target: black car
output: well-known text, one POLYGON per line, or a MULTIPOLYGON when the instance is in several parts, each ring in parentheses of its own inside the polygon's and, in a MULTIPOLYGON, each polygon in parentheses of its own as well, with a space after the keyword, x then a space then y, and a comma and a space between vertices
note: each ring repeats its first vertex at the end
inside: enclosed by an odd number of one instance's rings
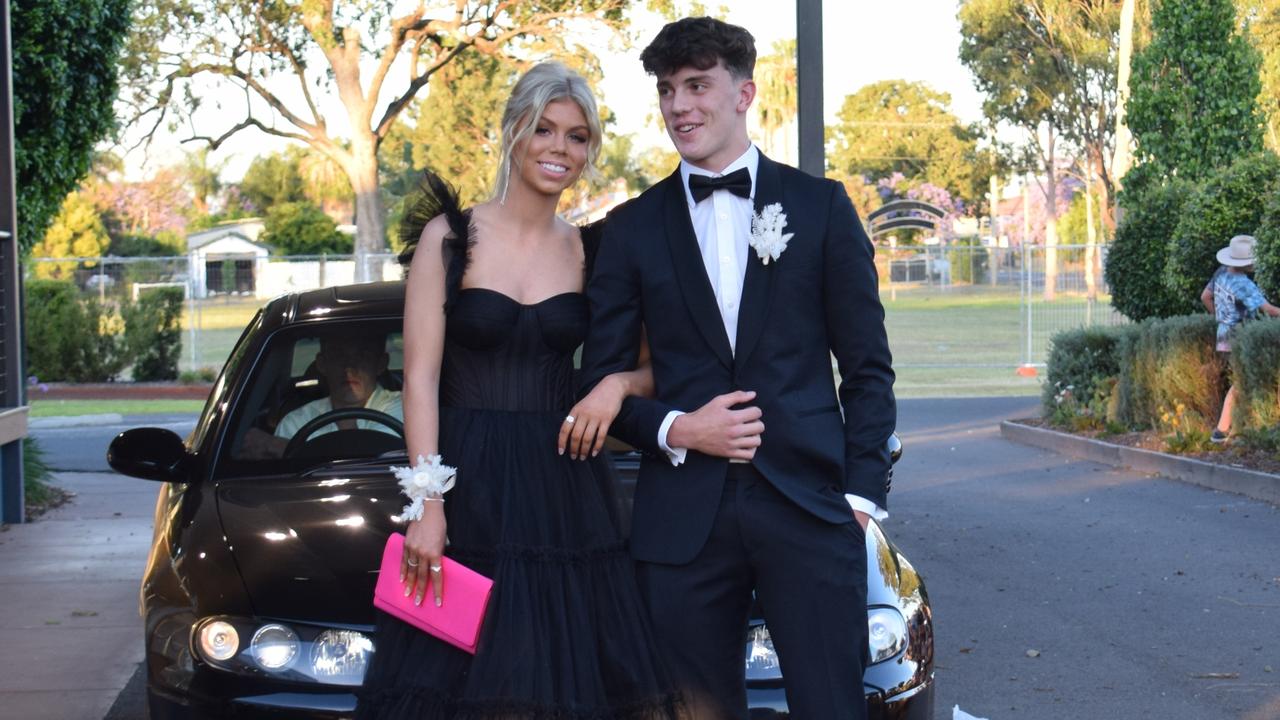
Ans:
MULTIPOLYGON (((151 718, 301 717, 332 718, 349 716, 373 648, 371 598, 384 539, 403 524, 398 515, 404 503, 387 465, 406 463, 397 395, 401 385, 403 283, 380 283, 330 288, 275 298, 259 311, 236 344, 193 432, 185 440, 165 429, 136 428, 116 436, 107 454, 110 465, 124 474, 162 482, 155 510, 154 535, 140 593, 146 648, 147 694, 151 718), (373 334, 387 353, 376 377, 381 406, 325 412, 329 387, 315 360, 323 342, 373 334), (297 426, 286 438, 275 432, 284 425, 297 426)), ((933 638, 930 607, 921 577, 874 522, 867 533, 869 607, 848 610, 868 613, 871 661, 862 680, 874 718, 931 718, 933 714, 933 638)), ((787 717, 778 659, 763 621, 750 627, 744 655, 753 718, 787 717)), ((615 459, 623 479, 624 502, 638 462, 623 454, 615 459)))

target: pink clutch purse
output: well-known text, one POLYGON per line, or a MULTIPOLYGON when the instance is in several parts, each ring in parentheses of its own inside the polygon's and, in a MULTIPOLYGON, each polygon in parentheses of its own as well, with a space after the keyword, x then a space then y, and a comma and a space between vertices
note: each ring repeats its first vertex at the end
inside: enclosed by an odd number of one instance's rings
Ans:
POLYGON ((414 605, 414 596, 404 596, 404 585, 400 580, 400 567, 405 537, 399 533, 392 533, 387 540, 374 593, 374 606, 406 623, 470 653, 475 654, 479 632, 491 591, 493 581, 448 558, 443 558, 444 590, 441 606, 437 608, 429 585, 422 605, 414 605))

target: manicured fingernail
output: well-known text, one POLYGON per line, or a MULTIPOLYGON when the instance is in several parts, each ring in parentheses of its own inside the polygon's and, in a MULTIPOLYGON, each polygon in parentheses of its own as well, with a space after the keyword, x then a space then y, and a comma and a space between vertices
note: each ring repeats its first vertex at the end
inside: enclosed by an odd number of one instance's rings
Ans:
POLYGON ((562 447, 558 449, 558 453, 559 455, 563 455, 564 453, 564 448, 562 447))
POLYGON ((442 599, 440 598, 435 598, 435 603, 437 607, 441 607, 442 605, 442 599))
POLYGON ((415 605, 417 606, 421 606, 423 597, 419 596, 415 598, 415 605))
POLYGON ((400 574, 400 582, 402 582, 403 584, 405 577, 403 571, 400 574))
POLYGON ((406 588, 404 592, 404 596, 408 597, 411 593, 411 588, 407 587, 406 588))

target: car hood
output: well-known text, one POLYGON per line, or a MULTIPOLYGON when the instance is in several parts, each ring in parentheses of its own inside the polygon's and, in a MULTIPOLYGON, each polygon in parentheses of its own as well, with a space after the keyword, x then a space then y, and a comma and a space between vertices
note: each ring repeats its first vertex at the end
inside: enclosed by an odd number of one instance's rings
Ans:
POLYGON ((307 622, 366 625, 373 622, 372 597, 386 536, 399 527, 393 517, 404 507, 394 480, 383 465, 372 471, 368 467, 332 468, 299 478, 247 478, 219 483, 216 495, 224 533, 256 616, 307 622))

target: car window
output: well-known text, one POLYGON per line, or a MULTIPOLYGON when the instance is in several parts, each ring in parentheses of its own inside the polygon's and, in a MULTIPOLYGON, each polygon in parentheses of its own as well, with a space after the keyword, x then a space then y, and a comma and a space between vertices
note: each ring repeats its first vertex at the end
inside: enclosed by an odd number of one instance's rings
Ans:
POLYGON ((288 470, 332 461, 373 457, 404 450, 401 392, 403 372, 403 341, 399 321, 311 323, 278 331, 269 338, 234 412, 221 456, 236 465, 251 465, 255 471, 288 470))

